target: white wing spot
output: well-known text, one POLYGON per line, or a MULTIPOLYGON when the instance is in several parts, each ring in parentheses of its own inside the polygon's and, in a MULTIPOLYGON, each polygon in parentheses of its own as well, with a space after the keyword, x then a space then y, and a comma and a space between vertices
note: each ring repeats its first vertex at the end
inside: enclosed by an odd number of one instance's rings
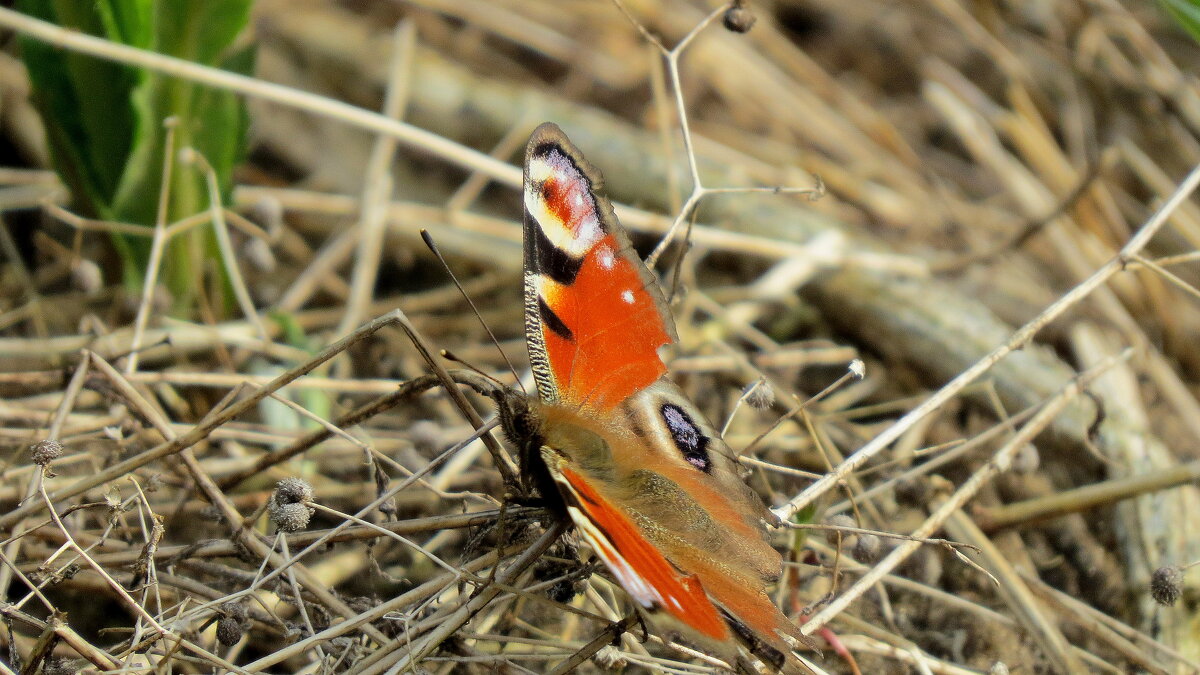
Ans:
POLYGON ((606 270, 611 270, 615 263, 615 257, 612 251, 609 247, 605 246, 598 251, 598 259, 602 268, 606 270))
POLYGON ((634 304, 634 295, 632 291, 628 289, 621 292, 621 298, 625 303, 630 304, 634 304))
POLYGON ((603 232, 595 213, 589 213, 579 221, 575 234, 576 240, 568 251, 577 255, 583 255, 597 242, 602 238, 603 232))

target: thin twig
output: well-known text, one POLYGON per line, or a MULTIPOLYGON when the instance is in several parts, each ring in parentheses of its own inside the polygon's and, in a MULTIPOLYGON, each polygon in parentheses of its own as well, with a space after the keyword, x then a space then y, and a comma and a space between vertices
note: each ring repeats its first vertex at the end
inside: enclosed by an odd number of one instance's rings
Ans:
POLYGON ((1169 216, 1200 184, 1200 164, 1186 177, 1171 197, 1130 239, 1117 255, 1015 332, 1006 343, 998 347, 954 378, 926 400, 850 456, 833 471, 775 510, 781 519, 786 520, 839 482, 869 459, 887 447, 920 419, 938 409, 1011 352, 1029 343, 1042 328, 1087 297, 1092 292, 1124 269, 1125 260, 1141 251, 1158 230, 1166 223, 1169 216))
POLYGON ((125 372, 130 373, 136 372, 143 335, 153 307, 154 294, 157 289, 157 280, 163 254, 168 238, 165 231, 171 192, 173 169, 175 161, 174 140, 178 119, 168 118, 162 122, 165 130, 162 178, 150 251, 143 282, 142 295, 135 320, 129 357, 126 363, 125 372))
MULTIPOLYGON (((1007 469, 1016 451, 1044 429, 1083 389, 1086 384, 1132 354, 1132 350, 1127 350, 1119 357, 1110 359, 1087 371, 1071 382, 1052 399, 1023 427, 996 452, 991 461, 978 470, 927 518, 925 522, 911 534, 919 540, 906 541, 898 546, 866 574, 803 625, 800 631, 808 635, 827 623, 862 595, 884 575, 890 572, 922 544, 919 539, 926 538, 936 532, 950 515, 959 509, 996 475, 1007 469)), ((851 463, 851 456, 841 466, 851 463)))

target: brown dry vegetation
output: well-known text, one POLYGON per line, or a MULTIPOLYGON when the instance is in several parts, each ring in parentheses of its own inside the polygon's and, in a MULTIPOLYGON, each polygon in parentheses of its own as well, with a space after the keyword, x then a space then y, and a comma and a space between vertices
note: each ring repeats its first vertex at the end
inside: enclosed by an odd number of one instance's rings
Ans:
MULTIPOLYGON (((662 57, 611 2, 260 0, 255 10, 259 78, 375 110, 400 111, 409 128, 302 99, 289 102, 251 83, 253 154, 240 172, 229 222, 257 320, 213 307, 180 320, 153 304, 144 336, 133 337, 140 296, 121 289, 104 226, 79 222, 45 162, 46 150, 18 60, 0 55, 3 134, 16 167, 0 172, 2 459, 0 662, 17 672, 125 669, 129 672, 551 672, 571 665, 695 672, 711 665, 632 631, 615 640, 611 627, 630 607, 603 572, 583 566, 540 510, 512 505, 496 527, 505 484, 484 444, 461 446, 491 406, 473 398, 474 421, 446 394, 410 336, 511 382, 497 351, 417 235, 429 229, 520 372, 524 362, 519 275, 518 150, 536 123, 555 120, 602 171, 625 224, 650 251, 690 194, 688 166, 662 57), (277 480, 305 478, 318 508, 302 531, 280 535, 265 508, 277 480), (43 473, 29 449, 48 438, 64 447, 43 473), (586 590, 559 605, 545 594, 555 582, 586 590)), ((785 610, 827 625, 866 673, 1018 672, 1200 672, 1196 574, 1184 575, 1180 602, 1158 607, 1146 591, 1153 569, 1200 560, 1197 373, 1199 205, 1184 201, 1149 242, 1134 238, 1200 159, 1199 49, 1149 1, 750 2, 759 23, 745 36, 709 25, 681 57, 681 86, 704 186, 828 186, 825 198, 738 192, 704 199, 684 257, 671 247, 661 261, 681 336, 671 372, 715 420, 725 420, 744 386, 765 377, 776 397, 767 409, 738 408, 727 435, 733 448, 750 447, 751 482, 774 507, 814 505, 816 523, 846 512, 863 529, 947 539, 954 545, 883 538, 878 557, 850 556, 858 537, 776 537, 791 563, 778 597, 785 610), (793 407, 841 379, 854 358, 865 360, 866 378, 841 382, 799 414, 793 407), (941 390, 927 417, 894 423, 941 390), (985 371, 998 347, 1018 348, 985 371)), ((667 0, 626 2, 631 16, 671 47, 716 5, 667 0)), ((828 673, 850 672, 848 662, 828 649, 813 660, 828 673)))

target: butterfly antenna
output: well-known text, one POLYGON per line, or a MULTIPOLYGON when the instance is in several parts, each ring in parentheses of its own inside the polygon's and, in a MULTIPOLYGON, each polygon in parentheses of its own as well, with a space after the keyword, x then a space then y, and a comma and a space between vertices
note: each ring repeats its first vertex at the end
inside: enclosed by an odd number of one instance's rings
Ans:
MULTIPOLYGON (((420 229, 420 235, 425 244, 441 263, 453 282, 467 302, 475 315, 497 349, 500 355, 513 375, 518 387, 524 388, 515 368, 502 349, 498 340, 488 325, 483 319, 475 304, 455 275, 440 251, 429 232, 425 229, 420 229)), ((480 370, 457 359, 453 359, 458 363, 461 363, 477 373, 484 375, 480 370)), ((450 353, 443 350, 444 356, 450 353)))
POLYGON ((439 352, 441 357, 453 363, 458 364, 495 384, 500 388, 504 390, 505 386, 501 381, 472 364, 458 357, 452 352, 442 348, 439 352))

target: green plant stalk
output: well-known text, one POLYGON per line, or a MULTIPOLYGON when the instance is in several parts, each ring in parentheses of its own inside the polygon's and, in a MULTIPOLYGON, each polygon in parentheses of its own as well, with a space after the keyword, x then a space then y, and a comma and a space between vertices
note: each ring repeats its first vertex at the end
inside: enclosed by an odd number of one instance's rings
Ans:
MULTIPOLYGON (((34 97, 43 116, 56 169, 71 188, 81 212, 92 217, 153 227, 162 190, 166 133, 162 123, 170 117, 176 120, 174 152, 189 146, 205 157, 217 173, 222 200, 230 196, 233 168, 243 155, 246 126, 245 106, 232 94, 75 54, 61 52, 33 41, 23 42, 23 53, 34 89, 34 97)), ((85 4, 69 0, 19 0, 18 8, 59 25, 127 44, 239 72, 250 72, 252 51, 230 49, 249 19, 250 0, 97 0, 85 4)), ((187 315, 196 307, 206 279, 215 282, 207 294, 214 315, 221 318, 234 303, 223 265, 211 263, 219 253, 211 227, 196 227, 166 242, 158 277, 171 294, 173 314, 187 315)), ((178 166, 172 170, 165 219, 167 224, 208 209, 210 198, 199 168, 178 166)), ((121 261, 122 280, 131 295, 139 295, 145 278, 151 245, 150 237, 113 236, 113 242, 121 261)))

